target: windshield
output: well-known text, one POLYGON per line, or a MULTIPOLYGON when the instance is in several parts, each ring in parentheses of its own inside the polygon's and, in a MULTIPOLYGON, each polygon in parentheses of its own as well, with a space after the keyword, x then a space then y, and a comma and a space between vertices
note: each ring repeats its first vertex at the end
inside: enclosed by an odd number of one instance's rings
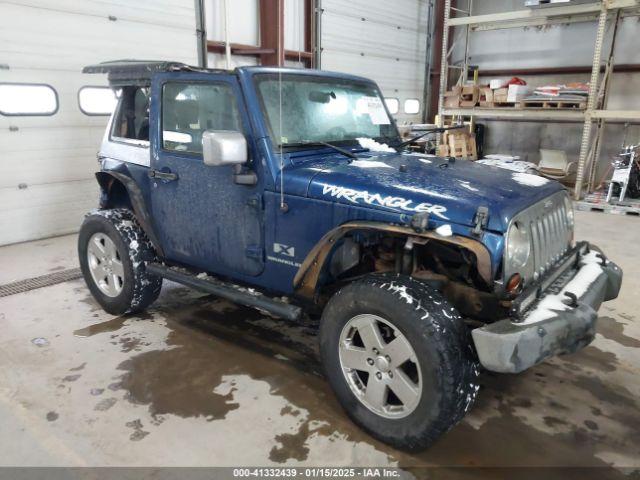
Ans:
POLYGON ((357 142, 357 138, 363 137, 386 140, 398 138, 397 130, 386 109, 377 87, 369 83, 319 76, 275 73, 256 75, 256 85, 273 143, 277 146, 313 142, 347 143, 357 142), (282 117, 280 117, 280 100, 282 104, 282 117))

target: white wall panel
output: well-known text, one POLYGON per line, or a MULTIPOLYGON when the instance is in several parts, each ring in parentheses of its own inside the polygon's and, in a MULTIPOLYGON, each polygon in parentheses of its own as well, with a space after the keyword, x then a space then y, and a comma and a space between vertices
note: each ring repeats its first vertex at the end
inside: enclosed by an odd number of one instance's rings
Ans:
POLYGON ((0 4, 0 63, 9 65, 9 70, 0 70, 0 82, 47 83, 58 92, 59 110, 55 115, 38 117, 0 116, 0 161, 4 174, 0 180, 0 245, 75 231, 79 227, 83 213, 97 204, 97 186, 93 174, 97 168, 96 155, 108 118, 88 116, 80 111, 77 101, 78 90, 85 85, 106 85, 106 75, 81 75, 82 66, 121 58, 174 60, 194 64, 196 60, 195 16, 193 0, 32 0, 14 0, 0 4))
MULTIPOLYGON (((230 42, 249 45, 259 45, 259 0, 227 0, 229 25, 229 31, 228 31, 230 42)), ((205 7, 207 35, 209 40, 224 41, 224 15, 223 0, 205 0, 205 7)))
POLYGON ((337 0, 324 0, 322 4, 324 11, 322 17, 322 68, 365 76, 374 79, 380 86, 385 96, 399 98, 401 109, 396 117, 400 123, 421 121, 423 104, 420 112, 415 115, 403 114, 402 105, 407 98, 417 98, 422 103, 425 70, 427 10, 426 0, 399 0, 392 2, 381 0, 355 0, 348 2, 337 0))

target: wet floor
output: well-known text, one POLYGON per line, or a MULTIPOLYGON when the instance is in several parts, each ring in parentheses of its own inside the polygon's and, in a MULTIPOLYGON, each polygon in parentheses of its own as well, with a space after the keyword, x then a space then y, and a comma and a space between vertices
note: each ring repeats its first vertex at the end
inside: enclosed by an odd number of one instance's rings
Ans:
MULTIPOLYGON (((0 299, 0 318, 4 332, 0 344, 0 418, 10 420, 0 438, 0 464, 113 465, 398 465, 419 476, 422 466, 441 466, 439 478, 469 478, 470 471, 456 467, 581 467, 561 472, 561 478, 635 478, 640 472, 640 332, 634 311, 621 301, 603 306, 596 342, 577 354, 556 358, 519 375, 482 374, 480 397, 469 415, 427 451, 417 454, 402 453, 372 439, 353 425, 340 408, 322 374, 316 344, 317 327, 311 319, 296 325, 173 285, 165 289, 157 304, 141 316, 112 317, 101 311, 79 280, 36 291, 0 299)), ((503 470, 479 470, 485 478, 502 478, 503 470)))
MULTIPOLYGON (((266 461, 277 463, 307 462, 315 445, 339 441, 352 446, 367 445, 381 462, 409 468, 423 466, 473 466, 496 467, 528 465, 549 466, 609 467, 612 462, 632 467, 640 456, 640 414, 637 394, 611 382, 608 376, 622 367, 616 354, 591 345, 581 353, 548 362, 518 376, 482 374, 479 400, 469 416, 426 452, 418 454, 399 452, 370 438, 351 423, 342 411, 322 375, 316 347, 316 325, 310 319, 300 326, 267 317, 254 310, 236 306, 209 296, 195 297, 183 288, 174 288, 164 295, 158 305, 141 316, 116 317, 94 323, 89 318, 88 325, 70 332, 79 344, 91 338, 126 355, 110 374, 110 382, 99 389, 86 392, 88 400, 99 399, 92 410, 107 413, 120 399, 147 410, 140 418, 119 420, 129 432, 129 442, 142 442, 162 433, 157 430, 170 417, 205 423, 224 422, 230 414, 241 415, 260 409, 261 395, 240 395, 240 390, 250 390, 253 382, 267 385, 263 395, 276 396, 284 401, 275 418, 261 419, 266 424, 277 424, 281 418, 288 418, 289 429, 273 435, 272 446, 262 452, 266 461), (145 335, 145 327, 154 324, 164 330, 164 341, 158 345, 145 335)), ((601 320, 600 335, 626 348, 638 349, 638 341, 624 334, 624 322, 611 312, 601 320)), ((61 379, 58 388, 73 384, 81 378, 92 358, 87 357, 85 362, 69 369, 61 379)), ((98 309, 80 285, 73 290, 93 309, 98 309)), ((603 478, 619 476, 617 470, 602 470, 603 478)), ((48 412, 48 421, 59 421, 55 412, 48 412)), ((250 435, 250 424, 236 436, 250 435)))

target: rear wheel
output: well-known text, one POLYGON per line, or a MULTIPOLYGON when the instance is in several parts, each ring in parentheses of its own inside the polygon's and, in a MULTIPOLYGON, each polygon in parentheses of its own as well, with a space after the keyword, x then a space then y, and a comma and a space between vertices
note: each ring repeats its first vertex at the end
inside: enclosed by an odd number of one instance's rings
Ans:
POLYGON ((374 436, 398 448, 416 450, 425 448, 458 422, 471 407, 478 391, 478 365, 466 326, 455 310, 435 289, 407 276, 374 274, 348 285, 334 295, 323 312, 320 330, 321 355, 326 374, 342 406, 355 422, 374 436))
POLYGON ((87 215, 80 230, 78 241, 78 250, 81 269, 86 283, 93 296, 107 313, 119 315, 143 310, 158 298, 162 284, 162 278, 151 275, 146 271, 146 263, 156 259, 154 249, 139 225, 133 213, 126 209, 110 209, 108 210, 97 210, 87 215))

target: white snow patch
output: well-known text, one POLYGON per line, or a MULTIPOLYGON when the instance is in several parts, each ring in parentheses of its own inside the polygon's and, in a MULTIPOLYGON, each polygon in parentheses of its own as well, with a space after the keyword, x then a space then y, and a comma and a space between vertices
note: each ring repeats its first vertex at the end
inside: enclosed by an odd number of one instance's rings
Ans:
POLYGON ((522 185, 538 187, 544 185, 550 181, 543 177, 525 173, 517 172, 512 174, 512 178, 518 183, 522 185))
POLYGON ((437 155, 418 153, 420 152, 408 152, 410 153, 405 153, 406 156, 418 157, 418 160, 423 163, 428 164, 432 164, 433 162, 427 158, 435 158, 436 156, 437 155))
POLYGON ((351 165, 362 168, 394 168, 384 162, 368 160, 364 160, 358 159, 360 160, 354 160, 351 164, 351 165))
POLYGON ((575 294, 578 299, 585 294, 588 289, 596 280, 603 270, 600 264, 600 259, 596 256, 597 252, 593 251, 583 257, 580 270, 568 284, 564 286, 558 294, 551 294, 544 297, 540 302, 525 318, 523 322, 518 323, 518 325, 527 325, 543 321, 553 317, 560 311, 565 311, 571 308, 562 301, 570 298, 564 295, 566 291, 575 294))
POLYGON ((441 236, 448 237, 453 235, 451 225, 447 224, 437 227, 435 230, 436 233, 441 236))
POLYGON ((394 281, 389 284, 383 284, 382 287, 383 288, 387 287, 387 290, 392 291, 400 295, 401 298, 405 300, 407 304, 413 304, 414 299, 406 290, 406 286, 396 284, 394 281))
POLYGON ((139 244, 137 240, 132 240, 129 245, 131 251, 137 251, 139 247, 139 244))
POLYGON ((470 191, 474 192, 478 192, 479 190, 476 188, 470 185, 471 184, 467 181, 461 180, 459 182, 462 187, 470 191))
POLYGON ((357 139, 361 147, 369 149, 370 151, 381 152, 389 152, 396 153, 396 151, 387 144, 383 144, 379 143, 373 139, 364 137, 359 137, 357 139))

